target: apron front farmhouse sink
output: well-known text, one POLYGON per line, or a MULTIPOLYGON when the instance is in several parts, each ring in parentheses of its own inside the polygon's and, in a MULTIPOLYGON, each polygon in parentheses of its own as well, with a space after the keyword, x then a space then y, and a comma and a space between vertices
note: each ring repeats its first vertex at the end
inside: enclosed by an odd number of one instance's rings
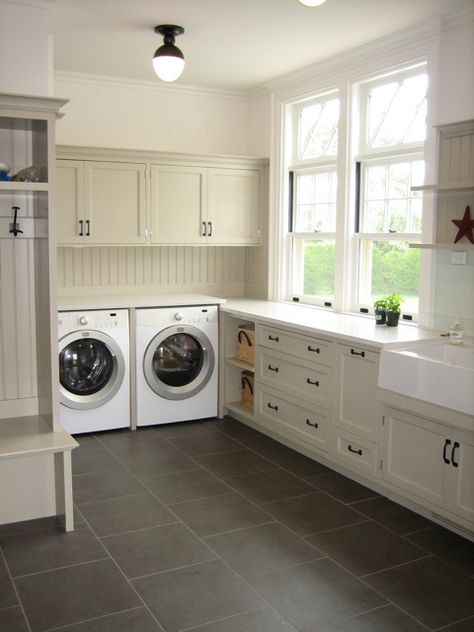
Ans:
POLYGON ((467 343, 455 346, 444 340, 410 344, 404 347, 393 349, 385 349, 381 351, 378 381, 378 387, 425 402, 445 407, 469 415, 474 415, 474 345, 467 343))

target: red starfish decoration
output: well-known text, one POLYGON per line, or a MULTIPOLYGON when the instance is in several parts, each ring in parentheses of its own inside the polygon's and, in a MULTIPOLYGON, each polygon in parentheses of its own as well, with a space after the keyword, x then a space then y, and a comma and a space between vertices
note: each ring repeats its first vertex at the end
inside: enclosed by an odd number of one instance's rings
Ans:
POLYGON ((470 212, 470 207, 467 205, 462 220, 451 220, 459 229, 455 238, 454 243, 456 243, 464 236, 468 238, 471 243, 474 243, 473 233, 474 225, 474 220, 471 219, 470 212))

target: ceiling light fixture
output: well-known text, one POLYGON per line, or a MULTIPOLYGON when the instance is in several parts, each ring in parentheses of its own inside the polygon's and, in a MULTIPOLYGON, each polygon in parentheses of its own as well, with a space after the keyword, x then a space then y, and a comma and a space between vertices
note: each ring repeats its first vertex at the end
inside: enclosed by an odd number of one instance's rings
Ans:
POLYGON ((155 27, 154 32, 163 36, 163 45, 157 49, 154 55, 153 62, 154 71, 160 79, 166 82, 171 82, 176 80, 181 74, 184 68, 185 63, 184 56, 181 50, 175 46, 175 37, 184 33, 184 28, 174 25, 160 25, 155 27))
POLYGON ((300 3, 306 6, 310 7, 314 7, 322 5, 327 0, 299 0, 300 3))

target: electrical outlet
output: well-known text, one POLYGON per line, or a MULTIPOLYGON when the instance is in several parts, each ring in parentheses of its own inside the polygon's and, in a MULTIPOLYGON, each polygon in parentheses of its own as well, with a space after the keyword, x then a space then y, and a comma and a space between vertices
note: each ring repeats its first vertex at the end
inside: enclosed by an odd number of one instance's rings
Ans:
POLYGON ((467 253, 464 251, 452 251, 451 254, 451 264, 460 265, 466 265, 467 261, 467 253))

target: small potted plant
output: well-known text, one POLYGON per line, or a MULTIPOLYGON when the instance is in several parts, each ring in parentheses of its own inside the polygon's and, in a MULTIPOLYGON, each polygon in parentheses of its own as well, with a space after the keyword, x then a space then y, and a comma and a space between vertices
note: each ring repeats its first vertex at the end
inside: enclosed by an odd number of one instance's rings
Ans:
POLYGON ((375 301, 373 306, 375 315, 376 325, 386 325, 386 297, 382 297, 375 301))
POLYGON ((385 298, 386 304, 385 308, 386 310, 386 322, 387 326, 396 327, 398 324, 401 310, 400 306, 404 299, 397 294, 392 294, 385 298))

